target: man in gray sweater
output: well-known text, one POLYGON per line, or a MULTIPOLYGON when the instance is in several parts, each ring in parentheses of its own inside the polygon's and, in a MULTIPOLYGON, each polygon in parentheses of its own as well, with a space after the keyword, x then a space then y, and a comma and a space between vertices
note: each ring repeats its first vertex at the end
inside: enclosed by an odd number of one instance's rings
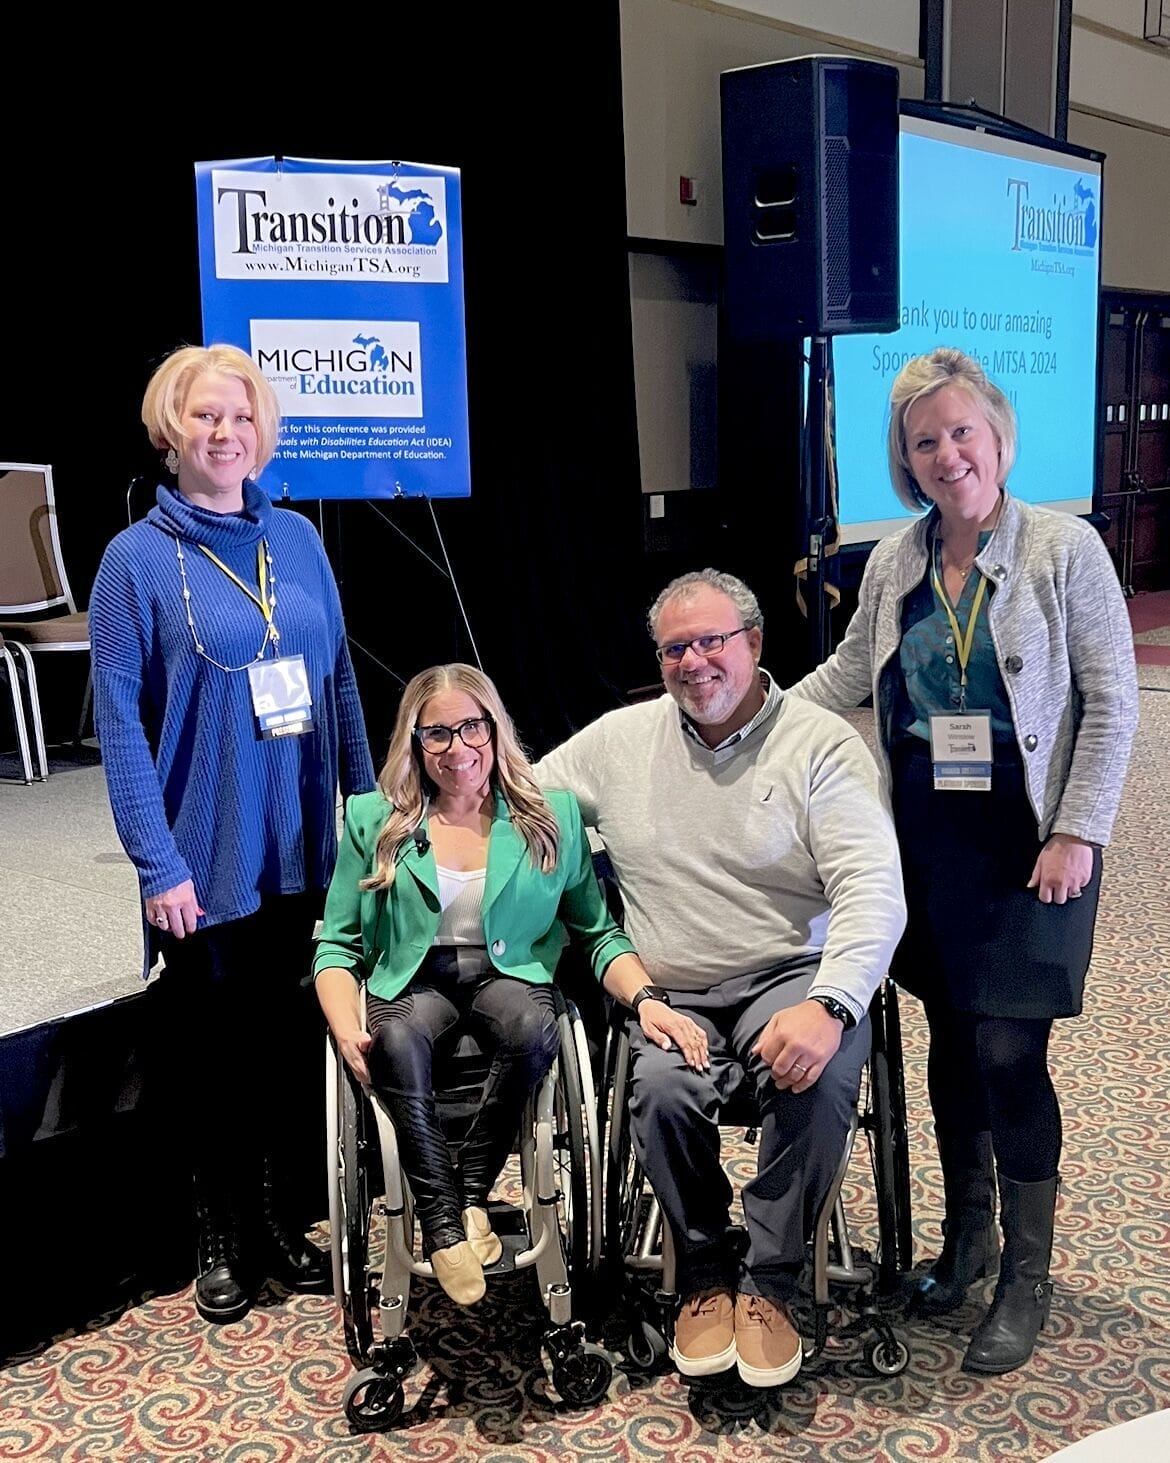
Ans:
POLYGON ((800 1370, 801 1346, 787 1310, 803 1264, 805 1245, 841 1155, 869 1046, 868 1006, 903 929, 905 914, 896 842, 873 758, 849 723, 798 698, 786 697, 761 665, 762 619, 755 595, 736 577, 708 569, 673 580, 651 608, 648 622, 668 695, 606 714, 545 757, 535 768, 542 786, 571 789, 608 850, 622 894, 628 931, 654 983, 634 999, 661 999, 686 1012, 707 1034, 709 1068, 695 1071, 677 1049, 654 1046, 630 1023, 634 1059, 630 1109, 635 1149, 673 1230, 682 1300, 671 1354, 684 1376, 710 1375, 735 1365, 750 1386, 778 1386, 800 1370), (749 1246, 739 1261, 726 1245, 731 1189, 721 1164, 717 1112, 747 1071, 754 1077, 762 1111, 757 1175, 741 1192, 749 1246))

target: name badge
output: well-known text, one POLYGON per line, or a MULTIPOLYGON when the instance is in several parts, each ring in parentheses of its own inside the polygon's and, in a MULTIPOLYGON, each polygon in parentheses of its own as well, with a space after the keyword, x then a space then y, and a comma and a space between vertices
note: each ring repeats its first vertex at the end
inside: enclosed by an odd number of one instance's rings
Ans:
POLYGON ((298 654, 254 663, 247 669, 260 739, 268 739, 305 734, 313 729, 312 706, 307 669, 302 656, 298 654))
POLYGON ((933 766, 933 787, 937 790, 988 791, 992 784, 992 736, 990 711, 970 711, 958 714, 938 713, 930 715, 930 735, 933 766))

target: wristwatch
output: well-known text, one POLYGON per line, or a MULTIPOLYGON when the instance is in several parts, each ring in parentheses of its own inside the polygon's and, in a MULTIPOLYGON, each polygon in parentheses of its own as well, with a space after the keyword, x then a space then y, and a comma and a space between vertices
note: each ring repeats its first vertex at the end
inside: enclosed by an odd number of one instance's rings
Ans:
POLYGON ((856 1021, 851 1011, 841 1002, 830 996, 817 994, 809 995, 809 999, 821 1004, 828 1013, 842 1023, 844 1030, 848 1031, 856 1025, 856 1021))
POLYGON ((669 1007, 671 1003, 669 993, 665 990, 654 985, 648 985, 639 989, 633 996, 631 1000, 631 1010, 637 1014, 640 1004, 645 1000, 654 1000, 662 1002, 669 1007))

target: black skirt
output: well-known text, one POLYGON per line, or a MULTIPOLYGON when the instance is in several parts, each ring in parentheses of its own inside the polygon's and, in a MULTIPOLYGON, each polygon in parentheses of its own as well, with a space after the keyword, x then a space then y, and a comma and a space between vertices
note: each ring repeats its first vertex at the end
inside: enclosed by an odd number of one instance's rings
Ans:
POLYGON ((1070 1017, 1081 1013, 1085 977, 1091 957, 1101 875, 1101 852, 1094 849, 1092 875, 1081 896, 1062 905, 1042 903, 1027 885, 1042 844, 1027 795, 1021 759, 1016 749, 997 746, 990 793, 935 791, 929 748, 917 738, 896 743, 892 753, 894 811, 906 889, 908 925, 891 967, 895 982, 925 1002, 979 1015, 1031 1019, 1070 1017))

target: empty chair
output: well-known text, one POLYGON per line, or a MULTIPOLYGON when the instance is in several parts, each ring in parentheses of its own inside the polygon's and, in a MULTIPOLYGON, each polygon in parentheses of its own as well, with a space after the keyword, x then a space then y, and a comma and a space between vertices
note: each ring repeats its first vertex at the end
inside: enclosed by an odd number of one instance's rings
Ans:
MULTIPOLYGON (((56 652, 89 652, 90 645, 87 613, 78 611, 68 584, 58 536, 51 467, 46 464, 0 463, 0 505, 5 530, 0 540, 0 631, 23 662, 40 776, 47 776, 47 760, 35 660, 56 652)), ((90 697, 88 680, 77 733, 78 741, 82 735, 90 697)))

